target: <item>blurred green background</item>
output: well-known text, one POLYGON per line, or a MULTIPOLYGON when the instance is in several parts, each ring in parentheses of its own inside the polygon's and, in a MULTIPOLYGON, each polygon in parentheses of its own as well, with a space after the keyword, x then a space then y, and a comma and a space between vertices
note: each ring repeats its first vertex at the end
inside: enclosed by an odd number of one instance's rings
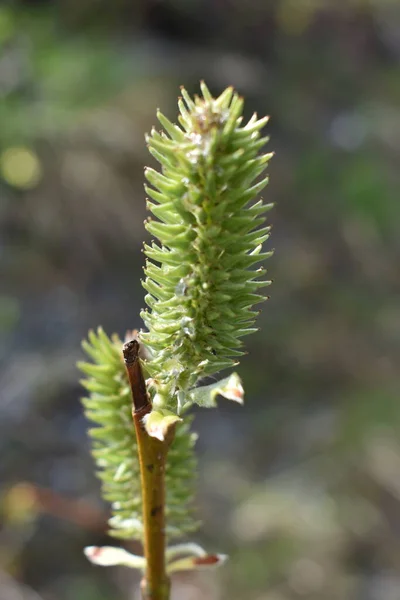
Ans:
POLYGON ((277 205, 271 216, 275 254, 269 265, 274 284, 260 319, 261 332, 246 340, 249 353, 238 368, 248 393, 244 409, 220 401, 218 411, 197 411, 195 425, 199 433, 200 478, 197 506, 204 525, 195 538, 209 550, 229 553, 230 561, 217 573, 174 577, 174 599, 251 600, 400 600, 400 197, 400 2, 393 0, 113 0, 2 1, 0 15, 0 600, 111 600, 137 598, 137 576, 126 569, 102 569, 91 566, 82 555, 83 546, 111 542, 106 536, 107 507, 102 504, 88 449, 75 361, 81 357, 80 342, 89 328, 102 324, 109 334, 140 326, 143 220, 146 216, 142 169, 149 161, 143 137, 154 123, 157 106, 173 120, 181 83, 193 94, 203 77, 215 95, 232 83, 246 98, 246 113, 270 114, 271 183, 263 196, 277 205))

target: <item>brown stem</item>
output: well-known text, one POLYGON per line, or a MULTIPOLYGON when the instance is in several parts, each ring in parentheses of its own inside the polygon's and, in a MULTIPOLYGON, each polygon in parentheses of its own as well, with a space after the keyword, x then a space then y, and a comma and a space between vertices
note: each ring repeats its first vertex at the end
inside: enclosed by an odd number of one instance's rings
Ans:
POLYGON ((139 344, 136 339, 124 344, 123 352, 133 397, 133 416, 139 453, 142 497, 142 509, 144 529, 144 552, 146 560, 146 572, 141 584, 143 600, 169 600, 170 585, 165 566, 165 465, 168 449, 174 434, 169 435, 167 440, 161 441, 149 435, 145 428, 143 418, 151 412, 152 406, 147 393, 146 387, 139 360, 139 344))
POLYGON ((169 596, 169 582, 165 569, 165 464, 168 447, 165 443, 148 435, 143 423, 143 417, 150 412, 151 408, 146 407, 139 411, 134 413, 134 417, 139 453, 143 510, 144 534, 144 552, 146 559, 146 575, 142 582, 142 595, 145 600, 167 600, 169 596))

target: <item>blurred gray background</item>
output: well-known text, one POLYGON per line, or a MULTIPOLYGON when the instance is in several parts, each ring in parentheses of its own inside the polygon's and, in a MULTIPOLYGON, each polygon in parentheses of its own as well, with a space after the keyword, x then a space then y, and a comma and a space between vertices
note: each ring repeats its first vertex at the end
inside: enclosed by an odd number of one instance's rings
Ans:
POLYGON ((232 83, 246 99, 245 116, 270 114, 271 183, 264 193, 265 200, 275 202, 271 245, 277 252, 267 267, 274 282, 259 321, 260 332, 246 340, 248 353, 238 369, 247 389, 244 409, 220 400, 218 411, 196 411, 200 468, 198 507, 204 525, 194 538, 209 550, 229 553, 230 561, 217 573, 174 577, 174 598, 229 600, 400 600, 400 251, 400 2, 385 0, 135 0, 2 1, 0 14, 0 600, 123 600, 136 597, 137 576, 128 570, 93 568, 81 553, 85 545, 111 543, 106 534, 107 506, 102 504, 87 441, 75 360, 81 359, 80 340, 100 323, 108 333, 142 326, 138 314, 143 304, 142 276, 145 205, 142 168, 150 162, 143 137, 155 123, 156 107, 175 120, 179 84, 194 93, 203 77, 215 95, 232 83))

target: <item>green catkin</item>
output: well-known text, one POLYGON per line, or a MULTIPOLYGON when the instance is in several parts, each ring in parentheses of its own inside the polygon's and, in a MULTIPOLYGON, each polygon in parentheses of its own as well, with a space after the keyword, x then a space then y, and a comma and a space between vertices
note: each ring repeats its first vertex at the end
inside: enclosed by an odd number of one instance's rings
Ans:
POLYGON ((172 123, 158 111, 158 118, 165 131, 159 133, 154 130, 147 138, 149 150, 161 164, 161 173, 149 168, 145 174, 150 186, 145 186, 150 199, 146 204, 157 220, 148 219, 146 229, 159 241, 145 246, 147 260, 143 285, 148 293, 145 299, 148 307, 141 315, 148 329, 140 336, 153 356, 147 366, 158 387, 157 402, 173 411, 177 410, 178 393, 184 394, 202 378, 234 365, 242 352, 241 337, 255 331, 253 325, 257 312, 252 309, 253 305, 265 299, 256 292, 271 282, 258 280, 266 271, 252 268, 271 254, 261 252, 261 245, 269 236, 269 227, 261 227, 272 204, 251 203, 268 182, 267 176, 255 182, 264 171, 272 154, 257 155, 262 141, 260 131, 268 120, 254 117, 245 125, 241 127, 243 100, 229 88, 214 100, 206 86, 201 84, 203 97, 192 100, 184 89, 179 104, 179 126, 172 123))
MULTIPOLYGON (((146 168, 148 208, 156 219, 146 221, 146 228, 157 240, 143 246, 147 259, 145 270, 146 309, 141 314, 148 331, 140 333, 140 341, 145 345, 149 358, 142 362, 154 408, 179 413, 183 420, 177 425, 175 438, 168 454, 166 469, 166 512, 168 537, 177 537, 197 527, 191 511, 196 470, 194 447, 196 435, 190 431, 191 417, 184 412, 194 401, 203 406, 214 406, 217 393, 236 400, 232 385, 241 387, 238 376, 211 386, 197 387, 200 379, 235 365, 242 354, 242 337, 257 330, 253 327, 257 313, 252 307, 266 298, 258 292, 271 282, 260 279, 266 271, 255 266, 273 253, 262 251, 262 245, 269 237, 269 227, 265 227, 265 214, 273 205, 254 200, 269 180, 264 173, 272 154, 257 154, 269 138, 262 138, 260 132, 268 119, 254 116, 242 127, 243 100, 229 87, 215 100, 202 82, 202 98, 195 96, 193 100, 183 88, 179 103, 179 125, 173 124, 161 112, 157 115, 164 131, 153 130, 147 138, 149 151, 161 165, 161 172, 146 168)), ((110 534, 118 538, 142 539, 142 522, 140 476, 136 439, 132 419, 132 399, 121 351, 122 343, 115 335, 111 340, 100 327, 96 333, 92 332, 82 346, 92 362, 78 363, 86 378, 82 382, 88 393, 83 401, 86 417, 97 425, 89 431, 104 499, 111 503, 110 534)))
MULTIPOLYGON (((111 504, 112 516, 109 522, 111 535, 118 538, 133 539, 142 539, 142 523, 140 477, 136 438, 132 420, 132 399, 121 351, 122 343, 115 335, 111 340, 100 327, 96 333, 90 331, 88 341, 83 341, 83 348, 93 362, 89 363, 82 362, 77 365, 86 376, 82 383, 88 392, 88 396, 82 399, 86 417, 97 425, 88 431, 92 441, 92 453, 98 469, 96 473, 101 482, 103 498, 111 504)), ((187 417, 183 422, 178 424, 174 441, 170 449, 166 470, 166 486, 167 490, 166 511, 168 521, 167 533, 170 538, 177 537, 196 528, 197 524, 190 509, 193 499, 196 468, 196 460, 193 449, 197 435, 190 431, 191 418, 187 417)))

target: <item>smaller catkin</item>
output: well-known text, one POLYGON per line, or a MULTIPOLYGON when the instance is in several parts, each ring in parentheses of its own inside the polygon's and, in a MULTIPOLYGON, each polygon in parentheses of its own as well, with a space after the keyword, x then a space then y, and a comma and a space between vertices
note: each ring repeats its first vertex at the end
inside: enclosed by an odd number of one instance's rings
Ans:
MULTIPOLYGON (((130 539, 142 539, 143 531, 139 464, 135 432, 132 420, 132 398, 121 351, 122 343, 115 335, 111 340, 100 327, 96 333, 89 331, 89 340, 83 342, 83 348, 93 362, 82 362, 77 365, 86 376, 82 383, 88 392, 88 396, 82 399, 86 417, 98 426, 89 429, 89 435, 92 440, 92 452, 98 468, 97 475, 101 481, 103 498, 110 503, 113 515, 109 522, 111 536, 130 539)), ((178 424, 174 441, 170 449, 166 470, 166 482, 167 494, 166 499, 167 533, 170 538, 179 536, 196 528, 197 524, 193 517, 191 508, 193 499, 196 464, 194 449, 196 434, 190 431, 191 418, 187 417, 182 423, 178 424)))

